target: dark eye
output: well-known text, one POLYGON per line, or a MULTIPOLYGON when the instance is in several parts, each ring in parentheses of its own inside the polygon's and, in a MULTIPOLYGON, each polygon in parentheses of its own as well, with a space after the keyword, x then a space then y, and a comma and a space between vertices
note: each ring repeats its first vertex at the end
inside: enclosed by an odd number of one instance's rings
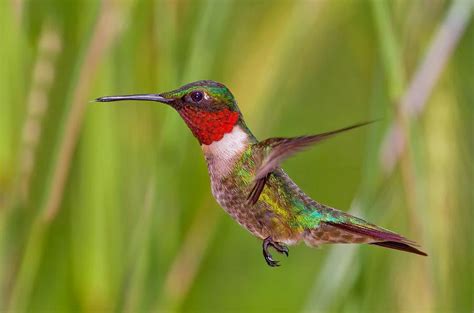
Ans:
POLYGON ((203 97, 203 93, 200 91, 195 91, 190 94, 191 98, 195 103, 196 101, 196 103, 201 101, 203 97))

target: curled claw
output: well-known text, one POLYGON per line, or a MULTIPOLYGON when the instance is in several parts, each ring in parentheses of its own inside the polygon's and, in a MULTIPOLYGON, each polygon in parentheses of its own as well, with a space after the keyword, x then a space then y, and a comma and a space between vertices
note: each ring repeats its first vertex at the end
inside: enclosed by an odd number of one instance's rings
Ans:
POLYGON ((273 241, 270 235, 269 237, 265 238, 262 245, 263 251, 263 253, 265 260, 269 266, 274 267, 280 266, 278 261, 274 260, 272 256, 268 250, 269 247, 273 247, 277 252, 284 254, 288 257, 289 255, 289 251, 288 247, 278 242, 273 241))
POLYGON ((286 255, 288 258, 289 254, 289 250, 288 247, 281 245, 279 245, 279 249, 275 247, 276 250, 281 253, 286 255))
POLYGON ((267 258, 267 256, 265 259, 267 263, 270 267, 276 267, 280 266, 279 261, 274 260, 270 257, 267 258))

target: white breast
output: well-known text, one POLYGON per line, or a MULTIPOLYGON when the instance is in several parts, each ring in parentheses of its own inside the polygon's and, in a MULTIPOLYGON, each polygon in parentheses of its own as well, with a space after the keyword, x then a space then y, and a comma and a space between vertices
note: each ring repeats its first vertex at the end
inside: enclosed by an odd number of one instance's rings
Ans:
POLYGON ((242 130, 240 126, 236 125, 230 133, 225 134, 222 139, 209 145, 200 145, 205 155, 211 177, 211 179, 225 177, 232 169, 235 161, 241 155, 248 145, 248 134, 242 130))

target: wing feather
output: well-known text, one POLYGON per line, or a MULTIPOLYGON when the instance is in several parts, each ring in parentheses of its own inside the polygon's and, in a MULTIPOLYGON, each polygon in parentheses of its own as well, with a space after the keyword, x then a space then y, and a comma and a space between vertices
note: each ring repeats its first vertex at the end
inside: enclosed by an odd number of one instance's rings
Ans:
POLYGON ((248 197, 248 201, 252 204, 256 203, 272 171, 279 167, 281 162, 298 152, 312 145, 330 138, 337 134, 357 128, 375 122, 373 121, 369 121, 356 124, 336 130, 313 135, 288 138, 269 138, 257 144, 264 155, 261 159, 262 160, 256 169, 254 180, 254 185, 248 197))

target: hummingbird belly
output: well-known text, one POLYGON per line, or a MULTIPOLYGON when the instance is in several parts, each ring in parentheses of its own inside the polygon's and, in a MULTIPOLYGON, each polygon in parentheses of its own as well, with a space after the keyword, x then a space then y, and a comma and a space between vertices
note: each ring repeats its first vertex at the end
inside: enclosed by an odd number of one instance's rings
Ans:
POLYGON ((258 201, 254 204, 248 203, 247 198, 253 184, 253 174, 255 170, 255 164, 251 151, 251 147, 247 148, 232 159, 225 159, 206 155, 211 182, 212 193, 218 203, 232 218, 258 238, 264 239, 270 236, 275 240, 289 244, 294 244, 302 238, 303 229, 296 224, 291 222, 294 218, 293 206, 292 201, 299 193, 291 187, 296 186, 281 169, 275 171, 269 179, 258 201))
POLYGON ((210 145, 201 145, 205 156, 211 181, 211 188, 213 195, 220 206, 234 219, 258 238, 264 239, 270 236, 275 240, 288 244, 292 244, 302 239, 304 230, 298 222, 298 208, 294 207, 295 203, 302 203, 302 192, 281 169, 275 170, 268 180, 257 202, 253 205, 246 200, 253 186, 256 167, 254 144, 256 140, 248 135, 240 126, 236 126, 231 132, 225 135, 223 139, 210 145))
POLYGON ((289 245, 294 244, 302 239, 303 229, 296 221, 296 213, 293 207, 293 199, 297 196, 287 183, 285 179, 288 176, 281 170, 277 170, 269 179, 258 201, 254 205, 248 202, 247 197, 253 185, 241 175, 230 175, 217 182, 212 182, 212 192, 217 201, 227 213, 233 217, 238 223, 247 229, 256 236, 262 239, 269 237, 289 245))
POLYGON ((279 178, 271 179, 263 191, 259 200, 254 204, 248 203, 247 196, 250 191, 252 184, 246 183, 242 177, 232 175, 217 181, 212 181, 211 186, 212 192, 216 200, 219 204, 231 217, 257 237, 264 239, 270 236, 275 240, 289 244, 293 244, 301 239, 301 231, 296 227, 292 227, 289 222, 291 213, 288 207, 285 207, 285 199, 279 199, 279 194, 275 187, 275 183, 279 178))

